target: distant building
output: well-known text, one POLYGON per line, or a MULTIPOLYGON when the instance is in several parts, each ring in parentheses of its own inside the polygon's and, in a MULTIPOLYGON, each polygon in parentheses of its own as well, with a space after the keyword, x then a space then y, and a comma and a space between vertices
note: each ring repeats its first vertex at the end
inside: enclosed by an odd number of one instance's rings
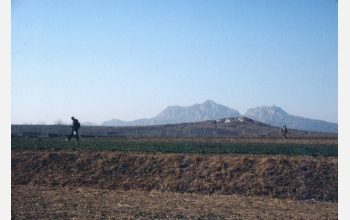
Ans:
POLYGON ((222 118, 218 119, 215 121, 218 123, 222 123, 226 120, 224 119, 220 119, 222 118))

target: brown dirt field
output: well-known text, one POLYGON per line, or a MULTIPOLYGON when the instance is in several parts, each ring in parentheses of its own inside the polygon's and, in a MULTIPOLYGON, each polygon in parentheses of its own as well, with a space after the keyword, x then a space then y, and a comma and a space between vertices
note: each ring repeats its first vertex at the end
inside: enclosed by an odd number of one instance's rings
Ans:
MULTIPOLYGON (((204 155, 90 151, 51 151, 11 150, 11 219, 338 219, 338 157, 271 156, 261 155, 204 155)), ((295 141, 323 143, 334 143, 335 139, 302 139, 296 140, 282 139, 277 141, 295 141)), ((210 141, 232 141, 228 139, 213 139, 210 141)), ((235 140, 248 141, 244 138, 235 140)))
POLYGON ((310 200, 304 201, 300 201, 284 199, 275 199, 266 197, 231 195, 207 195, 190 193, 162 192, 158 191, 122 190, 97 189, 86 187, 57 187, 16 185, 12 187, 11 195, 12 199, 11 204, 11 213, 12 219, 338 219, 338 203, 332 202, 314 201, 310 200))

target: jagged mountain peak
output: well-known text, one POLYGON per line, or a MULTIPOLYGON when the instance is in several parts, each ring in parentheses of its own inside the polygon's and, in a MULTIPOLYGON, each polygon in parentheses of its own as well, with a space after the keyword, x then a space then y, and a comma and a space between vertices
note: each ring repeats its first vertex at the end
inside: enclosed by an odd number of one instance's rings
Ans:
POLYGON ((279 111, 284 112, 284 110, 282 108, 275 105, 271 105, 273 106, 257 106, 259 107, 249 109, 248 111, 251 110, 268 111, 279 111))
POLYGON ((172 123, 192 122, 196 122, 206 120, 210 120, 219 118, 224 117, 238 117, 242 115, 239 112, 235 110, 216 103, 210 100, 208 100, 200 104, 195 104, 191 106, 182 107, 178 106, 169 106, 154 118, 158 122, 164 121, 163 122, 174 124, 172 123))
POLYGON ((211 100, 207 100, 200 105, 210 106, 213 106, 218 105, 218 104, 211 100))
POLYGON ((249 109, 244 115, 248 117, 253 117, 258 118, 263 121, 268 119, 270 120, 273 118, 279 118, 288 116, 288 113, 286 112, 281 108, 274 105, 272 106, 259 106, 255 108, 249 109))
POLYGON ((216 103, 210 100, 208 100, 199 105, 201 109, 216 109, 220 107, 221 106, 223 105, 221 105, 216 103))
POLYGON ((325 121, 309 119, 301 117, 290 115, 281 108, 274 105, 272 106, 260 106, 249 110, 243 115, 245 116, 264 123, 275 126, 280 126, 285 125, 290 128, 302 130, 325 132, 338 133, 338 125, 335 123, 325 122, 325 121))

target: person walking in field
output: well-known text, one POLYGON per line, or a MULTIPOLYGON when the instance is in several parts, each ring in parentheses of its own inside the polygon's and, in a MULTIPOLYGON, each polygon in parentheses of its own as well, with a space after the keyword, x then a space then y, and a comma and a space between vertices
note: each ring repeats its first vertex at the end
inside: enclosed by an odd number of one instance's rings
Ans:
POLYGON ((73 136, 74 134, 76 137, 77 141, 79 141, 79 136, 78 131, 80 127, 80 123, 79 123, 78 119, 76 119, 73 117, 70 118, 73 120, 71 132, 70 136, 66 140, 70 141, 70 140, 73 136))
POLYGON ((287 131, 288 132, 286 127, 284 124, 282 127, 282 133, 285 139, 287 138, 286 135, 287 131))

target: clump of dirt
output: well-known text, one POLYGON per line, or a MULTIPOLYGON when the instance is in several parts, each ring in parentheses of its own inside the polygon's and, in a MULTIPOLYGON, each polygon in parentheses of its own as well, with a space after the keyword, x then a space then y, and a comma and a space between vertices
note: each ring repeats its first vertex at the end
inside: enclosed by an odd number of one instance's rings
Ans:
POLYGON ((318 157, 249 155, 198 155, 124 152, 92 151, 29 151, 11 150, 11 185, 63 187, 85 187, 95 189, 155 191, 185 193, 227 195, 260 196, 285 199, 300 200, 338 201, 338 157, 318 157))

